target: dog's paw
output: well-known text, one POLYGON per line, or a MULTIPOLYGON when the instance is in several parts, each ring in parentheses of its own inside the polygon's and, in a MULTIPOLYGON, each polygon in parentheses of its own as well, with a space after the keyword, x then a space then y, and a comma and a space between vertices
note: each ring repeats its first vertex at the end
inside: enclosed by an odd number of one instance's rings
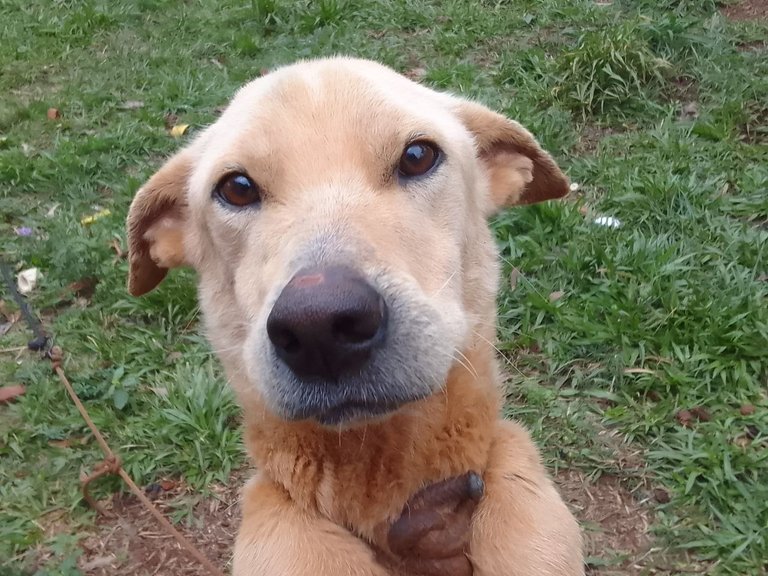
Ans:
POLYGON ((420 491, 409 500, 398 519, 388 528, 386 544, 377 551, 380 560, 397 576, 472 576, 473 568, 467 556, 472 515, 484 492, 483 479, 473 471, 428 486, 420 491))

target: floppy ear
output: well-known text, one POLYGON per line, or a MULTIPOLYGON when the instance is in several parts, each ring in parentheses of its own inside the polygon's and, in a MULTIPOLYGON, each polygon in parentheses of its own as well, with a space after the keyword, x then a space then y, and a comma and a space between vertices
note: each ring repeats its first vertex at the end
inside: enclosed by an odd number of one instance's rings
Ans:
POLYGON ((186 197, 187 182, 192 166, 192 154, 187 150, 183 150, 173 157, 139 189, 130 206, 127 221, 127 231, 129 254, 129 268, 128 291, 135 296, 140 296, 150 291, 158 285, 167 274, 168 269, 186 264, 184 249, 184 230, 187 204, 186 197))
POLYGON ((530 132, 518 123, 473 102, 463 101, 458 106, 459 118, 475 137, 478 156, 488 171, 490 179, 490 204, 486 209, 489 214, 509 205, 529 204, 561 197, 567 194, 569 190, 568 180, 548 153, 543 150, 530 132))

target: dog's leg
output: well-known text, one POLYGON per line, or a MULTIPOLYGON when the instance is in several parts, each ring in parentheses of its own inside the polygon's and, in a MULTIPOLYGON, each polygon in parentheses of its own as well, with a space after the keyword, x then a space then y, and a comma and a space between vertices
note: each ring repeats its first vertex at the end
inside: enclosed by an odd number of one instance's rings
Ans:
POLYGON ((374 555, 370 547, 342 527, 328 520, 299 508, 287 495, 271 482, 258 476, 246 485, 243 495, 243 513, 242 524, 235 544, 233 563, 233 576, 389 576, 388 572, 374 560, 374 555))
POLYGON ((486 492, 474 515, 470 549, 475 576, 582 576, 584 572, 580 531, 577 523, 565 505, 540 462, 538 453, 526 430, 514 422, 500 422, 491 451, 488 467, 485 474, 486 492))

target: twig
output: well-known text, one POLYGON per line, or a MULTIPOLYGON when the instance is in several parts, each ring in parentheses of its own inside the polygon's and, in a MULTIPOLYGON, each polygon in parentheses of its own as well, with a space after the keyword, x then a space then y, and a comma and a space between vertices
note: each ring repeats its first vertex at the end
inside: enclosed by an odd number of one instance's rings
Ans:
POLYGON ((219 569, 187 540, 183 536, 157 509, 121 466, 119 458, 113 453, 100 431, 94 423, 67 378, 61 366, 62 352, 58 346, 53 346, 48 354, 54 370, 69 394, 86 423, 96 439, 105 455, 105 460, 94 469, 94 473, 86 478, 83 483, 84 497, 98 510, 102 510, 90 496, 86 488, 89 482, 108 473, 118 474, 134 494, 154 517, 167 533, 171 535, 177 542, 214 576, 224 576, 223 572, 219 569))

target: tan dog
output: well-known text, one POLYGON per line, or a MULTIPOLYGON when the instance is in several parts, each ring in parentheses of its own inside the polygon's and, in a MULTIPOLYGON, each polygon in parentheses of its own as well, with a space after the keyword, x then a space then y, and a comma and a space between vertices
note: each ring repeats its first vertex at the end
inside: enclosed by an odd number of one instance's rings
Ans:
POLYGON ((567 576, 583 574, 580 531, 547 475, 529 435, 520 425, 499 419, 502 394, 494 344, 497 277, 496 247, 484 219, 500 207, 557 198, 567 193, 567 179, 524 127, 477 104, 425 88, 380 65, 362 60, 336 58, 301 63, 277 70, 241 88, 221 117, 161 168, 135 196, 128 219, 131 294, 140 295, 154 288, 172 267, 188 264, 198 271, 200 300, 208 334, 244 409, 246 447, 259 472, 245 488, 242 526, 235 546, 234 573, 238 576, 382 576, 392 573, 377 562, 371 544, 382 545, 381 528, 396 519, 410 497, 427 484, 475 470, 483 476, 486 492, 472 519, 469 554, 476 576, 567 576))

